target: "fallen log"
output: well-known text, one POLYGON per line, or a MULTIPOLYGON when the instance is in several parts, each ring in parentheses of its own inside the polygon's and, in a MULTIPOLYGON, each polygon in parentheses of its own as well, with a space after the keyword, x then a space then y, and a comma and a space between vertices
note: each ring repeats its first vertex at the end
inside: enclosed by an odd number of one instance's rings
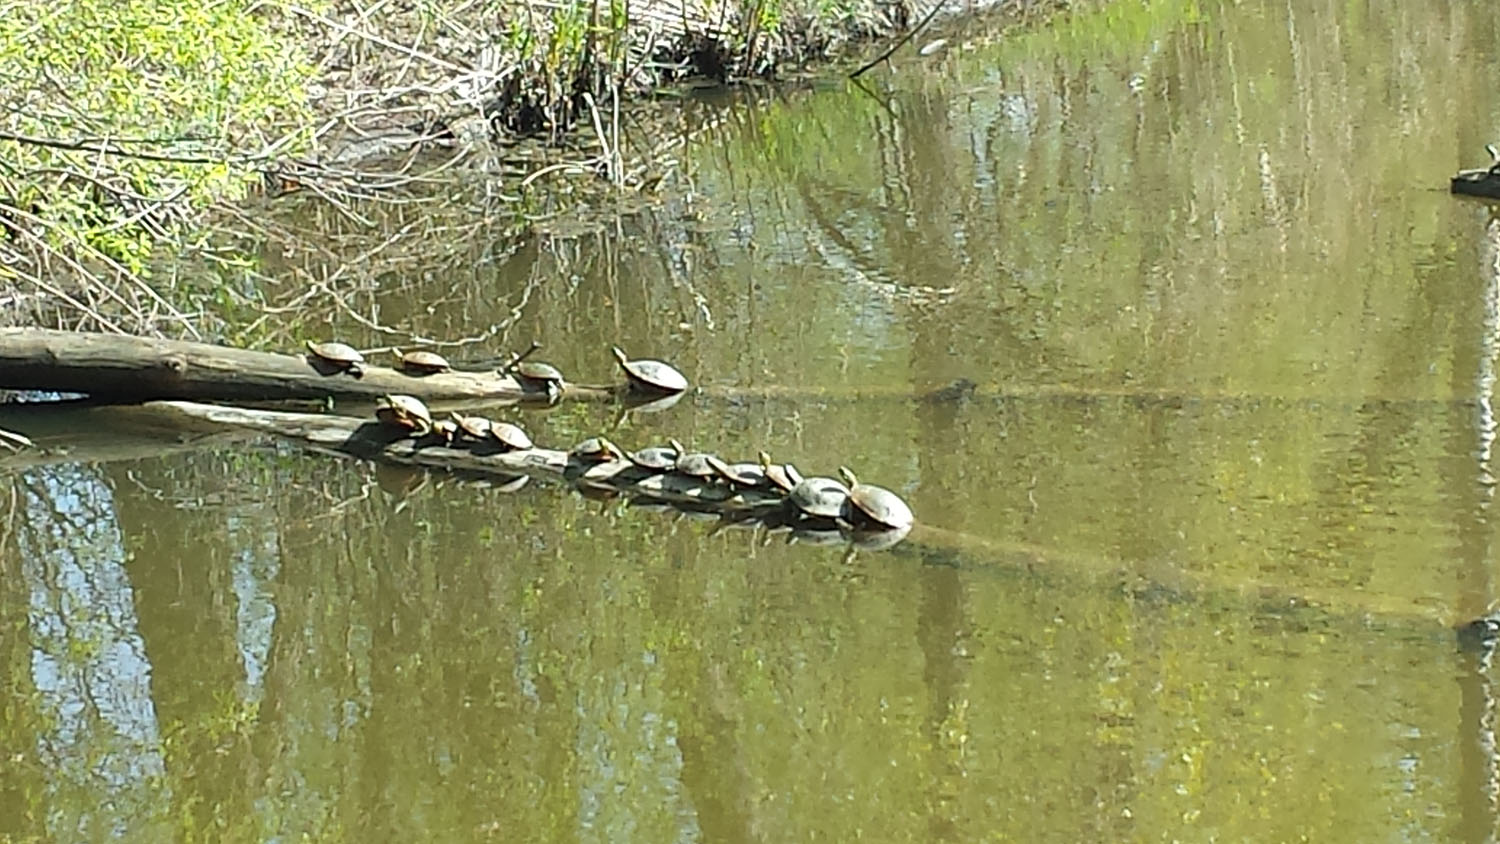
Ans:
MULTIPOLYGON (((321 453, 365 458, 392 464, 430 468, 500 482, 519 476, 572 481, 587 491, 632 495, 638 501, 654 501, 708 513, 726 526, 766 517, 765 524, 776 524, 781 498, 769 493, 734 493, 721 486, 672 475, 645 475, 624 464, 582 465, 555 449, 491 453, 414 441, 369 420, 343 416, 249 409, 179 401, 156 401, 130 407, 37 405, 0 408, 0 424, 20 431, 38 441, 39 449, 0 457, 0 472, 10 472, 51 463, 139 458, 194 448, 228 447, 245 436, 271 435, 321 453)), ((1410 596, 1331 586, 1292 587, 1232 572, 1191 572, 1169 562, 1126 561, 1030 543, 964 533, 918 523, 893 550, 896 555, 921 560, 924 564, 1048 573, 1099 588, 1116 589, 1138 600, 1206 601, 1248 613, 1320 618, 1363 627, 1380 624, 1424 636, 1448 637, 1449 613, 1410 596)), ((797 534, 803 541, 849 543, 835 532, 797 534)))
POLYGON ((428 438, 415 440, 405 431, 368 419, 333 415, 263 410, 180 401, 158 401, 140 405, 141 421, 153 416, 176 429, 203 424, 234 427, 288 439, 319 452, 476 475, 509 476, 522 475, 555 479, 714 510, 731 516, 780 508, 783 499, 775 493, 752 490, 735 491, 722 484, 676 475, 652 474, 628 462, 585 463, 571 458, 567 451, 539 447, 521 451, 503 451, 485 444, 462 447, 447 446, 428 438))
MULTIPOLYGON (((324 374, 306 355, 253 351, 193 342, 47 330, 0 328, 0 388, 86 394, 101 400, 136 402, 166 399, 224 402, 264 402, 354 400, 369 402, 390 392, 413 395, 439 408, 549 402, 548 396, 496 371, 459 371, 420 375, 366 363, 359 378, 345 373, 324 374)), ((1193 391, 1164 388, 1059 384, 979 384, 964 377, 948 383, 922 388, 900 385, 821 387, 766 385, 708 385, 685 395, 731 401, 793 401, 814 403, 883 401, 955 404, 976 400, 1088 402, 1114 400, 1169 406, 1205 403, 1228 406, 1275 404, 1322 407, 1332 404, 1363 406, 1377 403, 1406 406, 1465 407, 1475 404, 1471 398, 1427 398, 1412 396, 1282 396, 1234 391, 1193 391)), ((562 400, 614 402, 644 410, 671 406, 686 394, 660 396, 634 394, 624 385, 604 386, 566 383, 562 400)))
MULTIPOLYGON (((724 486, 675 475, 650 475, 627 463, 584 465, 569 459, 567 452, 542 448, 519 452, 495 453, 424 444, 373 421, 340 416, 256 410, 167 400, 140 406, 175 429, 192 422, 231 426, 286 438, 317 451, 478 475, 561 478, 592 489, 630 495, 710 512, 726 523, 776 514, 783 504, 780 495, 756 491, 734 492, 724 486)), ((1091 580, 1108 579, 1131 593, 1175 594, 1189 600, 1217 596, 1214 600, 1258 607, 1260 612, 1307 612, 1322 616, 1370 620, 1435 632, 1446 627, 1441 612, 1408 595, 1376 593, 1335 587, 1290 587, 1236 573, 1185 571, 1176 566, 1138 561, 1125 568, 1119 561, 1030 544, 951 531, 919 523, 889 544, 875 537, 864 547, 893 548, 903 555, 1003 560, 1019 568, 1052 570, 1091 580)), ((848 545, 850 538, 829 531, 803 533, 804 539, 848 545)))
MULTIPOLYGON (((95 398, 132 400, 179 399, 241 402, 346 399, 372 399, 388 393, 404 393, 431 400, 496 400, 546 403, 549 397, 538 391, 526 389, 512 377, 495 372, 452 371, 418 376, 375 364, 364 365, 359 376, 320 369, 308 355, 254 351, 195 342, 27 328, 0 329, 0 387, 86 394, 95 398)), ((563 393, 569 399, 604 400, 617 398, 622 389, 568 384, 563 393)))

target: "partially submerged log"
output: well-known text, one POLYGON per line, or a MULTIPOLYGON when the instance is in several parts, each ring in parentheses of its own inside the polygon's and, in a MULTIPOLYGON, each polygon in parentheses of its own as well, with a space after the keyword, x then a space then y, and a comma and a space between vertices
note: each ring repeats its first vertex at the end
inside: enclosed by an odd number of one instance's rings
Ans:
MULTIPOLYGON (((550 449, 490 454, 403 439, 365 419, 331 415, 247 409, 178 401, 158 401, 130 407, 104 407, 43 405, 0 407, 0 423, 37 439, 39 449, 0 456, 0 472, 11 472, 54 463, 151 457, 188 449, 232 447, 249 436, 271 435, 322 453, 368 458, 390 464, 423 467, 501 482, 517 476, 572 481, 584 488, 636 496, 636 501, 656 501, 712 513, 726 526, 757 518, 774 525, 781 498, 767 493, 733 493, 721 486, 674 476, 643 476, 618 463, 590 469, 570 460, 566 452, 550 449)), ((1174 561, 1124 561, 1025 542, 981 536, 918 523, 894 551, 932 565, 1061 573, 1073 581, 1156 600, 1205 601, 1260 614, 1316 617, 1365 628, 1373 624, 1392 625, 1419 635, 1440 635, 1449 621, 1444 611, 1409 595, 1335 586, 1287 586, 1241 573, 1185 570, 1174 561)), ((802 541, 849 543, 836 532, 800 534, 802 541)))
MULTIPOLYGON (((78 393, 106 399, 177 399, 229 401, 271 401, 375 398, 388 393, 404 393, 431 400, 458 399, 546 402, 546 395, 526 389, 512 377, 495 372, 448 372, 417 376, 374 364, 365 364, 359 377, 346 373, 329 373, 304 354, 277 354, 185 341, 25 328, 0 329, 0 387, 78 393)), ((564 389, 567 398, 600 400, 616 397, 619 389, 569 385, 564 389)))
POLYGON ((370 420, 334 415, 261 410, 181 401, 159 401, 141 405, 140 413, 156 415, 170 424, 229 426, 287 438, 315 451, 359 457, 390 463, 497 477, 520 475, 558 479, 677 503, 711 508, 716 512, 735 515, 779 509, 783 498, 771 492, 730 490, 727 486, 676 475, 651 474, 624 460, 590 465, 571 459, 566 451, 544 448, 508 452, 483 444, 460 447, 445 446, 429 438, 413 439, 405 431, 370 420))

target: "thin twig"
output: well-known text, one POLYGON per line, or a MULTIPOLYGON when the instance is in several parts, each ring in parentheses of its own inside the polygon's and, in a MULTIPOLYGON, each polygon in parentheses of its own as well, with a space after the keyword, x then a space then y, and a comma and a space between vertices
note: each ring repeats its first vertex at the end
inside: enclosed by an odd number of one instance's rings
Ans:
POLYGON ((898 49, 909 41, 930 22, 944 5, 944 0, 934 0, 933 4, 925 16, 912 28, 882 53, 850 74, 849 78, 856 79, 876 65, 888 59, 898 49))

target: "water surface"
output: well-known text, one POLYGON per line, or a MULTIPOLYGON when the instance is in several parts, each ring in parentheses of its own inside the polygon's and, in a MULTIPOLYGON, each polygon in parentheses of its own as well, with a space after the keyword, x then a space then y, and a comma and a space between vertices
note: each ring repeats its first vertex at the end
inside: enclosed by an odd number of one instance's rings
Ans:
MULTIPOLYGON (((1456 647, 1447 625, 1486 610, 1495 590, 1494 386, 1500 339, 1500 224, 1484 205, 1448 197, 1446 177, 1478 160, 1500 113, 1492 3, 1170 2, 1120 3, 1007 34, 955 31, 948 52, 900 61, 855 85, 819 84, 738 102, 689 144, 661 205, 565 238, 548 227, 513 253, 467 240, 463 274, 423 274, 418 263, 358 304, 418 333, 452 338, 506 322, 505 340, 545 339, 549 359, 586 382, 610 377, 609 344, 674 361, 709 393, 652 416, 575 405, 522 419, 541 443, 563 446, 604 429, 631 447, 672 436, 738 457, 762 448, 820 473, 844 464, 909 498, 921 529, 894 552, 855 553, 593 500, 542 482, 510 495, 440 476, 414 477, 274 446, 32 470, 10 477, 0 595, 0 838, 68 840, 773 841, 1490 840, 1497 826, 1493 671, 1456 647), (962 377, 977 387, 958 401, 911 399, 962 377)), ((339 329, 358 343, 390 342, 346 321, 339 329)))

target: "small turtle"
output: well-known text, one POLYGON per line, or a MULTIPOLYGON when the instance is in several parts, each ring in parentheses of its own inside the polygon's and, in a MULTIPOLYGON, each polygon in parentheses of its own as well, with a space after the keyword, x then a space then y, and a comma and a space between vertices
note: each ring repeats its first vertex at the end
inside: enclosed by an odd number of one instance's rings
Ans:
POLYGON ((675 468, 680 451, 674 445, 646 447, 626 456, 637 467, 656 473, 668 472, 675 468))
POLYGON ((790 493, 803 478, 793 464, 773 464, 768 453, 762 450, 758 454, 760 466, 770 487, 785 493, 790 493))
POLYGON ((364 357, 358 350, 347 344, 335 341, 319 342, 307 341, 306 346, 316 363, 321 364, 323 370, 330 374, 345 372, 356 378, 362 377, 364 357))
POLYGON ((460 430, 459 424, 453 418, 436 420, 432 423, 429 433, 445 446, 451 446, 458 437, 460 430))
POLYGON ((400 368, 406 373, 414 375, 427 375, 451 371, 452 367, 449 361, 440 354, 425 350, 417 350, 406 352, 396 348, 395 353, 399 361, 400 368))
POLYGON ((415 431, 419 434, 425 434, 431 429, 433 421, 429 411, 425 404, 413 396, 400 394, 382 396, 377 402, 376 417, 379 421, 415 431))
POLYGON ((679 393, 687 389, 688 381, 679 371, 665 362, 650 359, 632 360, 618 347, 612 347, 612 353, 625 373, 632 389, 654 393, 679 393))
POLYGON ((525 352, 513 354, 511 361, 502 368, 502 373, 513 375, 524 389, 543 391, 551 400, 560 396, 565 383, 563 375, 556 367, 546 363, 525 360, 541 346, 534 341, 525 352))
POLYGON ((839 517, 842 508, 848 497, 848 489, 839 481, 825 477, 803 478, 791 491, 787 499, 787 504, 798 513, 814 519, 833 520, 839 517))
POLYGON ((528 450, 534 447, 533 441, 520 426, 507 422, 492 422, 489 432, 491 438, 506 450, 528 450))
POLYGON ((742 489, 757 489, 765 487, 769 483, 767 475, 762 466, 758 464, 744 463, 729 464, 715 456, 708 461, 718 476, 735 487, 742 489))
POLYGON ((466 415, 450 412, 449 418, 456 424, 459 433, 477 440, 485 440, 490 437, 493 423, 487 418, 479 416, 466 415))
POLYGON ((687 452, 684 446, 678 440, 672 439, 668 442, 678 453, 674 469, 676 473, 694 478, 709 479, 719 475, 710 461, 719 459, 713 455, 705 453, 687 452))
POLYGON ((852 471, 845 467, 840 467, 840 475, 849 488, 846 500, 842 504, 840 516, 844 521, 856 526, 876 525, 898 530, 910 528, 914 520, 912 512, 907 504, 896 494, 882 487, 860 483, 852 471))
POLYGON ((583 462, 594 463, 602 463, 617 460, 624 459, 624 454, 616 445, 606 438, 602 437, 592 437, 576 445, 570 452, 570 456, 583 462))

